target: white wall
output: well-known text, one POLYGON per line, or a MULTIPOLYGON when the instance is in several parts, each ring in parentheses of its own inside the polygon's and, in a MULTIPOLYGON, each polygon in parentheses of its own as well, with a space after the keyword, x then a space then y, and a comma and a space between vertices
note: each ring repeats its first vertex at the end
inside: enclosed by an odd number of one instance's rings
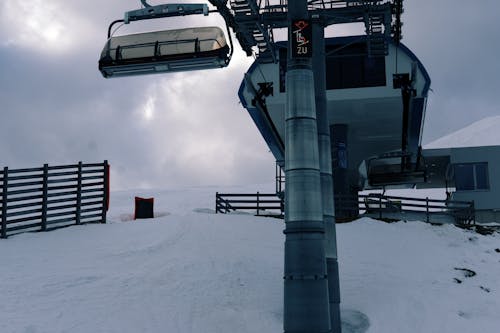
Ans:
POLYGON ((454 200, 464 200, 469 201, 474 200, 476 209, 500 209, 500 146, 485 146, 481 147, 452 148, 450 159, 452 164, 461 163, 473 163, 488 162, 489 190, 459 191, 454 192, 453 197, 454 200))

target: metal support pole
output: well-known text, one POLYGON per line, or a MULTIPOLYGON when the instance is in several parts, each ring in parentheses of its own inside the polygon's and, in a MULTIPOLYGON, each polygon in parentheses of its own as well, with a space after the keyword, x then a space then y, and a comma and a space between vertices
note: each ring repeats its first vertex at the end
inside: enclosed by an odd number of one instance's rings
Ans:
POLYGON ((260 205, 259 196, 259 192, 257 192, 257 197, 256 195, 257 203, 257 216, 261 215, 260 214, 260 205))
POLYGON ((382 219, 382 195, 380 195, 379 198, 379 219, 382 219))
POLYGON ((109 171, 110 173, 108 160, 105 160, 103 166, 104 173, 103 176, 104 176, 103 183, 103 199, 102 210, 101 223, 106 223, 107 211, 108 206, 109 202, 109 195, 110 195, 109 191, 110 181, 109 176, 110 178, 109 171))
POLYGON ((428 223, 430 222, 429 215, 429 199, 430 198, 426 197, 426 222, 428 223))
MULTIPOLYGON (((314 80, 310 58, 296 56, 306 49, 295 50, 293 45, 302 44, 306 40, 302 34, 300 28, 291 23, 308 19, 307 0, 296 0, 288 3, 289 42, 288 53, 288 65, 286 79, 287 98, 285 116, 285 175, 287 182, 285 194, 285 237, 284 290, 284 333, 294 332, 324 333, 331 332, 328 295, 328 286, 324 240, 324 229, 319 166, 318 137, 314 96, 314 80)), ((312 46, 305 44, 306 48, 312 46)), ((305 25, 309 21, 303 21, 305 25)))
MULTIPOLYGON (((82 187, 82 164, 81 160, 78 164, 77 186, 76 203, 76 210, 75 215, 76 223, 78 226, 81 222, 81 207, 82 187)), ((106 170, 104 170, 104 177, 106 177, 105 172, 106 174, 106 170)))
POLYGON ((216 192, 215 208, 215 210, 216 215, 219 211, 219 194, 220 193, 216 192))
POLYGON ((41 231, 46 231, 47 229, 47 221, 48 199, 48 164, 44 164, 43 171, 43 175, 42 196, 42 202, 41 223, 41 231))
POLYGON ((1 228, 1 232, 0 237, 3 238, 7 238, 7 211, 8 199, 7 201, 8 195, 8 167, 4 167, 3 173, 3 177, 2 198, 2 213, 1 228))
POLYGON ((328 278, 329 303, 331 326, 332 332, 337 333, 341 333, 339 271, 338 267, 336 233, 334 194, 334 189, 332 165, 331 150, 331 142, 330 129, 327 111, 326 86, 326 73, 324 27, 323 23, 319 17, 313 18, 313 66, 315 90, 315 101, 317 118, 320 170, 323 214, 323 218, 325 226, 325 250, 328 278))

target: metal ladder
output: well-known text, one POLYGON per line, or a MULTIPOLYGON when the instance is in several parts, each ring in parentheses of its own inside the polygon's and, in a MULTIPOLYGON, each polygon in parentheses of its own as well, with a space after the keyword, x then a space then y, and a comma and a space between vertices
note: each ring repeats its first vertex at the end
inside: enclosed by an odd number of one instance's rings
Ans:
POLYGON ((365 30, 368 37, 367 42, 367 46, 368 56, 371 57, 386 56, 388 53, 388 44, 386 36, 386 33, 384 29, 386 22, 385 16, 383 12, 382 13, 372 12, 370 6, 368 6, 368 11, 365 15, 365 30))
POLYGON ((250 41, 253 46, 257 46, 259 60, 262 62, 275 62, 275 56, 272 45, 273 41, 272 32, 269 32, 265 26, 260 23, 260 0, 258 5, 256 0, 231 0, 230 5, 234 15, 234 18, 240 29, 240 33, 244 35, 246 40, 250 41))

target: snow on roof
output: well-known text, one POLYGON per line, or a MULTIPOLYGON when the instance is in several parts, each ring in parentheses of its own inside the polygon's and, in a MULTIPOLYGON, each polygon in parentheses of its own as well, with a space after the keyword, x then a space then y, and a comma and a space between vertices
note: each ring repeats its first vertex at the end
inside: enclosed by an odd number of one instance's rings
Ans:
POLYGON ((484 146, 493 146, 500 145, 500 116, 494 116, 485 118, 457 131, 440 138, 424 146, 425 149, 446 148, 471 147, 484 146))

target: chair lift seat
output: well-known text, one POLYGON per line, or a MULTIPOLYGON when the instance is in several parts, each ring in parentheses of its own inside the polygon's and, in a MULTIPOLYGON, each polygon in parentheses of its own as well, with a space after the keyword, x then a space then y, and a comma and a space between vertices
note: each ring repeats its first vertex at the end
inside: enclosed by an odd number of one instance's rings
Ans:
POLYGON ((161 73, 226 67, 229 62, 229 50, 223 31, 217 27, 204 27, 200 28, 191 28, 144 33, 135 34, 113 37, 109 38, 104 47, 99 62, 99 69, 105 78, 161 73))

